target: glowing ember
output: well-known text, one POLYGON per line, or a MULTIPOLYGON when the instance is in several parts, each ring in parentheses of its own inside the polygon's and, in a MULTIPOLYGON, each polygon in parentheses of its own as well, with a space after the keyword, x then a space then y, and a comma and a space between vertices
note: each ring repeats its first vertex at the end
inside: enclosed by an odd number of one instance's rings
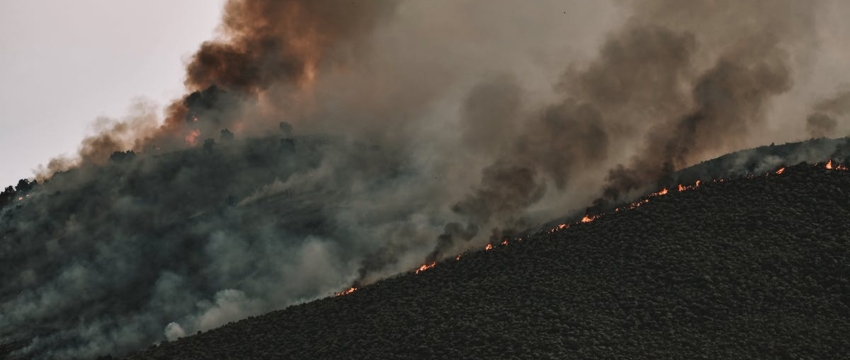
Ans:
POLYGON ((648 199, 643 199, 643 200, 629 204, 629 208, 632 209, 632 210, 637 208, 644 204, 649 203, 650 200, 648 199))
POLYGON ((421 272, 429 269, 434 267, 436 264, 436 262, 433 262, 429 264, 424 264, 419 267, 415 272, 415 274, 419 274, 421 272))
POLYGON ((775 173, 777 175, 781 175, 785 170, 784 166, 783 168, 778 169, 775 173))
POLYGON ((197 144, 197 140, 201 133, 199 129, 194 129, 184 138, 187 144, 191 146, 195 146, 197 144))
POLYGON ((492 244, 488 244, 485 248, 485 251, 488 251, 492 249, 493 247, 493 245, 492 244))
POLYGON ((667 194, 668 193, 668 189, 667 188, 663 188, 661 191, 654 193, 651 194, 651 196, 662 196, 667 194))
POLYGON ((461 256, 459 255, 456 256, 456 261, 459 261, 461 258, 461 256))
POLYGON ((579 221, 582 223, 589 223, 595 220, 600 216, 598 215, 594 215, 592 216, 586 215, 579 221))
POLYGON ((501 243, 503 246, 507 246, 508 244, 508 240, 506 239, 501 243))
POLYGON ((826 165, 826 169, 830 170, 833 169, 833 164, 831 158, 826 165))
POLYGON ((350 294, 357 290, 357 288, 356 287, 352 287, 342 292, 337 292, 336 291, 335 296, 341 296, 350 294))
MULTIPOLYGON (((550 233, 554 233, 554 232, 569 228, 569 224, 565 223, 562 223, 555 227, 550 230, 550 233)), ((521 239, 520 240, 521 242, 521 239)))
POLYGON ((678 187, 678 191, 680 192, 685 191, 686 187, 681 184, 679 184, 678 187))
POLYGON ((700 179, 699 181, 698 179, 695 184, 695 187, 699 187, 701 183, 700 179))

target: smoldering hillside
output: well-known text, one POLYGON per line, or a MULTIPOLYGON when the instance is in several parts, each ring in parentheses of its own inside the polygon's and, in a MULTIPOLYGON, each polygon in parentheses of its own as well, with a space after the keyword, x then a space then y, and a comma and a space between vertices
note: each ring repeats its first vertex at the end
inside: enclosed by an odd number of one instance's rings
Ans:
MULTIPOLYGON (((830 36, 846 26, 838 14, 850 14, 844 2, 736 1, 541 2, 521 7, 510 1, 453 2, 381 1, 355 2, 232 0, 226 4, 220 37, 202 45, 187 63, 186 95, 168 106, 161 122, 149 112, 100 126, 103 130, 84 141, 77 159, 56 159, 33 183, 25 182, 4 192, 0 225, 3 286, 0 290, 0 337, 27 341, 16 355, 49 358, 87 357, 120 353, 331 293, 355 283, 365 284, 593 205, 604 206, 631 198, 690 165, 740 149, 819 136, 841 137, 849 133, 845 82, 847 44, 830 36)), ((822 160, 836 151, 835 143, 810 143, 791 152, 759 153, 727 163, 718 171, 739 173, 780 164, 822 160)))

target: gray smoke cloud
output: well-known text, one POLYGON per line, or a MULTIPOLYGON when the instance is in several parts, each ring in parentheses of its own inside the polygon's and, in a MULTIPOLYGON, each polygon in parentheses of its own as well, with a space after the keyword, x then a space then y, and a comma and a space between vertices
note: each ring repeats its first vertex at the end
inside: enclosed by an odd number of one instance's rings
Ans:
POLYGON ((850 111, 850 90, 842 90, 830 97, 819 101, 813 107, 813 113, 806 118, 806 130, 810 136, 816 138, 836 135, 836 131, 839 124, 839 119, 843 119, 846 123, 846 116, 850 111))
MULTIPOLYGON (((628 199, 668 175, 706 159, 765 142, 799 139, 803 126, 826 136, 842 129, 839 121, 848 110, 846 93, 826 95, 839 86, 821 72, 835 70, 833 40, 824 36, 845 22, 834 13, 850 14, 850 8, 837 1, 648 1, 629 2, 539 1, 521 6, 512 1, 379 1, 357 2, 232 0, 225 7, 221 38, 202 44, 187 66, 187 94, 169 106, 161 122, 150 106, 141 103, 126 120, 99 120, 97 133, 82 144, 78 159, 56 159, 39 174, 39 185, 23 184, 0 197, 0 262, 9 266, 0 267, 0 337, 33 340, 16 355, 40 358, 68 358, 118 354, 217 327, 225 323, 366 284, 495 241, 590 205, 628 199), (814 89, 818 94, 797 99, 793 95, 814 89)), ((748 159, 732 161, 741 169, 758 169, 787 162, 813 160, 829 150, 818 149, 748 165, 748 159)))

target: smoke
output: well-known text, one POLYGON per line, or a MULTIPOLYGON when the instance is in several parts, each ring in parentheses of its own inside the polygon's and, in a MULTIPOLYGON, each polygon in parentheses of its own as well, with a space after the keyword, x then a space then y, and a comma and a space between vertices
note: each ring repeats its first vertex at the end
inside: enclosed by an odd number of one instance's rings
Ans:
MULTIPOLYGON (((799 138, 804 122, 812 134, 833 134, 848 109, 847 92, 817 100, 790 97, 799 89, 834 88, 817 69, 833 55, 819 46, 824 34, 844 21, 822 17, 846 8, 829 1, 801 4, 794 1, 694 1, 586 2, 541 1, 521 7, 512 1, 360 1, 356 2, 232 0, 226 4, 219 38, 203 44, 187 63, 186 94, 167 107, 162 120, 144 103, 122 121, 100 120, 75 159, 57 159, 40 173, 41 184, 0 209, 0 272, 0 336, 32 340, 18 355, 40 358, 71 358, 123 353, 333 293, 354 284, 360 286, 501 239, 586 206, 624 200, 676 171, 728 152, 761 144, 767 136, 799 138), (797 118, 776 113, 790 105, 801 109, 797 118)), ((749 170, 789 161, 809 161, 823 152, 800 151, 783 158, 772 158, 753 167, 736 158, 729 167, 749 170)))
POLYGON ((806 129, 810 136, 814 138, 823 137, 827 136, 833 133, 837 126, 837 121, 830 116, 823 113, 815 113, 806 118, 806 129))
POLYGON ((838 119, 850 113, 850 91, 843 90, 829 98, 821 100, 813 106, 814 113, 810 114, 806 119, 806 130, 810 136, 816 138, 829 136, 835 134, 839 123, 838 119))
POLYGON ((670 64, 670 72, 688 75, 660 84, 639 81, 626 91, 641 92, 645 86, 654 87, 689 89, 689 96, 665 94, 670 103, 681 104, 684 97, 687 107, 677 109, 647 122, 643 143, 627 163, 618 165, 610 170, 600 204, 622 197, 693 163, 747 146, 753 134, 765 128, 767 108, 776 97, 789 91, 794 83, 790 51, 809 44, 805 41, 813 38, 813 10, 790 3, 769 7, 767 2, 755 2, 742 5, 734 2, 699 2, 692 4, 667 1, 648 1, 633 22, 638 29, 649 22, 654 26, 665 24, 667 31, 680 31, 682 35, 659 36, 659 47, 649 51, 661 57, 681 60, 670 64), (701 11, 701 16, 694 21, 684 19, 685 14, 701 11), (700 70, 700 65, 714 63, 706 69, 700 70), (694 39, 703 49, 690 45, 694 39), (735 34, 736 38, 722 38, 735 34))

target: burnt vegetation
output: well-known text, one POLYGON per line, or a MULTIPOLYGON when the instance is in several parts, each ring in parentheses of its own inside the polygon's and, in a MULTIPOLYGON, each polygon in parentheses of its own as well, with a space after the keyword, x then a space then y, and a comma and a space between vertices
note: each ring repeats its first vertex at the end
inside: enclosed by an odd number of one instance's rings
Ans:
POLYGON ((697 189, 658 197, 638 209, 599 218, 593 222, 554 233, 540 233, 490 250, 463 254, 460 260, 448 259, 419 274, 409 273, 384 280, 344 296, 319 300, 226 325, 218 329, 170 342, 130 355, 128 359, 175 359, 488 358, 518 359, 523 358, 836 358, 850 349, 850 269, 847 264, 850 253, 850 172, 824 169, 823 165, 802 164, 787 168, 780 176, 773 173, 704 184, 697 189))

